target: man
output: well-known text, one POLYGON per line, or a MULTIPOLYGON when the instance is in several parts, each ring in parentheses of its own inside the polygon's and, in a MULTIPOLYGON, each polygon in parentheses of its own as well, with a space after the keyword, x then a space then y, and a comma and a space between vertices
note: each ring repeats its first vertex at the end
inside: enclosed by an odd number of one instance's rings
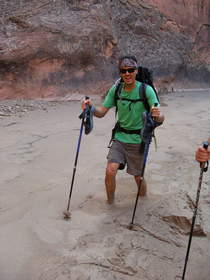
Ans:
MULTIPOLYGON (((123 81, 123 87, 120 93, 119 99, 117 101, 117 119, 120 126, 116 131, 114 135, 112 144, 107 157, 108 160, 106 169, 105 182, 108 204, 112 204, 114 201, 114 197, 116 186, 116 176, 118 169, 123 169, 127 163, 127 173, 134 176, 134 177, 138 187, 142 178, 140 177, 141 171, 141 167, 143 163, 143 156, 140 152, 140 147, 141 139, 139 130, 143 127, 142 112, 146 111, 143 102, 130 102, 129 99, 139 99, 139 88, 141 84, 140 82, 136 81, 136 77, 138 70, 137 61, 134 56, 125 56, 120 58, 119 63, 119 70, 120 76, 123 81)), ((89 104, 95 117, 101 118, 105 116, 109 109, 116 106, 115 92, 117 85, 117 83, 110 88, 104 101, 101 107, 95 108, 90 100, 84 100, 82 108, 84 108, 85 104, 89 104)), ((146 97, 151 109, 151 114, 154 119, 159 122, 164 122, 164 117, 160 110, 159 106, 154 108, 155 103, 159 103, 152 87, 146 85, 146 97)), ((146 195, 146 185, 144 181, 141 185, 141 190, 140 195, 146 195)))
POLYGON ((197 151, 196 149, 195 157, 197 161, 201 163, 204 162, 208 161, 210 158, 210 137, 208 140, 209 145, 207 150, 202 147, 198 147, 197 151))

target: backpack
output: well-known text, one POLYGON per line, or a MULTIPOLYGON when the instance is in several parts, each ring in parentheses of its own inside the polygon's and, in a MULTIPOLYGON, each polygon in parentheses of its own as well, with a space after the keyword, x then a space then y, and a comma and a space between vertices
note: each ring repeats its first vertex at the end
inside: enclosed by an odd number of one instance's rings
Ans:
MULTIPOLYGON (((117 81, 115 92, 115 107, 116 105, 115 116, 117 113, 117 109, 118 111, 117 104, 117 100, 124 100, 132 102, 130 103, 143 102, 145 108, 147 112, 150 112, 150 106, 147 100, 146 95, 146 89, 147 85, 151 86, 153 89, 156 95, 158 102, 159 100, 158 95, 153 83, 153 80, 152 73, 149 69, 145 67, 139 66, 138 68, 138 72, 136 76, 136 80, 140 82, 141 82, 141 84, 139 88, 139 98, 134 100, 133 99, 123 98, 120 97, 120 94, 123 87, 123 80, 121 79, 117 81)), ((116 132, 119 131, 129 134, 140 134, 142 130, 129 130, 122 128, 118 122, 117 121, 112 131, 112 136, 108 147, 110 147, 110 145, 113 139, 116 132)))

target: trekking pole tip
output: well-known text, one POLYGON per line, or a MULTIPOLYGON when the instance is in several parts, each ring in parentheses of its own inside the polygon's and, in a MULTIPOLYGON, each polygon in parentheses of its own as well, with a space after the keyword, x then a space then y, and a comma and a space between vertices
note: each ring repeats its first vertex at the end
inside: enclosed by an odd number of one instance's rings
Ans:
POLYGON ((71 218, 71 214, 70 211, 66 210, 64 211, 63 212, 63 216, 65 220, 69 220, 71 218))
POLYGON ((130 230, 133 230, 133 223, 131 223, 126 227, 130 230))

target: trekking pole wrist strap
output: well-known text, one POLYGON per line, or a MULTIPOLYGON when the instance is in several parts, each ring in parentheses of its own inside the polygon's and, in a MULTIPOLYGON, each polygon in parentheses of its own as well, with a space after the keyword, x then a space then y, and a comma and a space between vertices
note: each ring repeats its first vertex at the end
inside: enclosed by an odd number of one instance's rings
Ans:
POLYGON ((95 110, 96 112, 96 108, 93 104, 90 109, 93 114, 94 114, 95 110))

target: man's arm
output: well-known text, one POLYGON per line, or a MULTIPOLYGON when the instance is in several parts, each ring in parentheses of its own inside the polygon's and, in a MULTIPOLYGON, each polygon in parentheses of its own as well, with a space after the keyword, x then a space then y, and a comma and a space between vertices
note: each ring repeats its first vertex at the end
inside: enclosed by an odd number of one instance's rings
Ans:
POLYGON ((110 109, 103 106, 97 107, 96 108, 93 104, 91 99, 84 99, 82 102, 82 110, 84 110, 86 105, 89 105, 91 108, 91 110, 94 116, 100 118, 104 117, 109 110, 110 109))
POLYGON ((92 109, 91 109, 93 113, 94 116, 100 118, 104 117, 109 110, 110 109, 103 106, 99 106, 101 107, 92 107, 92 109))

